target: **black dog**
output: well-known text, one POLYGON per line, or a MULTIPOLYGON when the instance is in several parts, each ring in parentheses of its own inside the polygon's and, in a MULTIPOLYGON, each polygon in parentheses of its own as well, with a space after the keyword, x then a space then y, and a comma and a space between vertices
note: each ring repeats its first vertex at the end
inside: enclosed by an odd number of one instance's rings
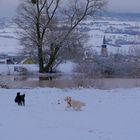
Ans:
POLYGON ((25 94, 21 95, 20 96, 20 92, 17 92, 17 94, 14 101, 20 106, 25 106, 25 94))

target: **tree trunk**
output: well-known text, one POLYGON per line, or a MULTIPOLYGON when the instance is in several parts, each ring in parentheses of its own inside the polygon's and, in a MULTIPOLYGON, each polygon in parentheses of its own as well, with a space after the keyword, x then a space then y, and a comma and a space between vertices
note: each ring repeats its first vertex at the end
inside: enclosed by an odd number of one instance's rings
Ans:
POLYGON ((55 60, 55 57, 51 56, 53 57, 50 57, 49 61, 44 69, 44 71, 48 73, 52 73, 53 72, 52 67, 55 60))
POLYGON ((36 24, 37 34, 37 39, 38 45, 37 43, 38 49, 38 56, 39 70, 40 73, 44 73, 44 66, 43 53, 42 46, 43 48, 42 41, 43 43, 43 38, 41 38, 40 23, 41 25, 40 20, 40 16, 39 5, 39 1, 37 1, 37 7, 38 13, 36 18, 37 18, 36 24))
POLYGON ((45 72, 48 72, 52 73, 53 72, 53 68, 52 70, 53 66, 53 65, 56 59, 56 56, 59 50, 59 47, 57 46, 53 47, 52 45, 51 50, 51 54, 47 64, 45 68, 44 69, 45 72))
POLYGON ((44 73, 44 65, 43 58, 42 47, 38 47, 38 57, 39 61, 38 59, 39 63, 39 71, 40 73, 44 73))

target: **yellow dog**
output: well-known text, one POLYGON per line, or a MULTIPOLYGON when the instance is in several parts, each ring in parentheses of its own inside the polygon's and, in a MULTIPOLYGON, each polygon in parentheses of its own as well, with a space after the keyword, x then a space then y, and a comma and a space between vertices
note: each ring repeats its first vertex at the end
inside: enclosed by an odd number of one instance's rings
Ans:
POLYGON ((67 108, 71 108, 71 107, 76 110, 79 111, 81 111, 82 106, 83 106, 87 105, 83 102, 77 100, 73 100, 72 97, 67 96, 67 97, 64 98, 64 99, 67 103, 67 108))

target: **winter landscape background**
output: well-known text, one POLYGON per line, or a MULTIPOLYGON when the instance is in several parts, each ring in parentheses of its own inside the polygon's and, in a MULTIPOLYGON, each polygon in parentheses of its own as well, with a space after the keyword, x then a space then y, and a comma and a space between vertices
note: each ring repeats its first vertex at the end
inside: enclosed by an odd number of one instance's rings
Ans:
MULTIPOLYGON (((124 54, 126 54, 130 53, 131 48, 135 47, 140 45, 139 37, 140 27, 140 14, 130 13, 118 13, 104 12, 106 13, 101 13, 95 21, 90 16, 87 21, 80 23, 82 24, 78 27, 78 31, 88 33, 89 35, 88 45, 94 50, 96 50, 99 54, 100 52, 104 34, 106 37, 108 48, 109 53, 117 53, 117 51, 119 51, 124 54)), ((16 26, 13 20, 14 19, 6 18, 0 18, 0 54, 3 54, 14 55, 21 51, 22 47, 19 43, 17 32, 19 30, 16 26)))
MULTIPOLYGON (((102 82, 97 80, 98 79, 89 84, 100 84, 95 88, 90 86, 85 88, 82 85, 83 78, 76 87, 69 86, 60 87, 49 85, 46 87, 41 88, 40 83, 32 87, 27 81, 30 81, 30 77, 24 77, 20 80, 14 76, 10 77, 9 74, 13 75, 15 66, 0 64, 1 82, 7 85, 9 89, 4 89, 5 87, 0 89, 0 138, 3 140, 40 140, 47 140, 45 139, 54 140, 58 139, 65 140, 118 140, 140 140, 140 90, 139 79, 136 79, 136 85, 129 84, 130 81, 126 79, 122 83, 122 86, 111 86, 107 88, 103 88, 102 82), (66 103, 63 99, 67 96, 70 96, 75 99, 80 100, 86 103, 86 106, 80 111, 76 111, 72 109, 66 110, 66 103), (26 94, 26 103, 25 107, 21 106, 17 106, 14 102, 14 98, 19 91, 26 94), (15 82, 16 80, 16 84, 14 87, 9 85, 15 82), (127 83, 128 86, 124 86, 123 83, 127 83)), ((132 51, 134 46, 140 48, 140 14, 124 14, 108 13, 94 21, 89 17, 87 21, 83 22, 78 28, 79 31, 88 33, 89 35, 88 46, 97 53, 100 54, 103 37, 106 36, 108 52, 110 53, 119 53, 127 55, 136 55, 136 53, 132 51)), ((22 47, 19 43, 18 36, 16 33, 19 29, 17 28, 12 19, 6 18, 0 18, 0 58, 4 59, 8 57, 19 57, 22 47)), ((59 77, 56 85, 66 78, 71 79, 71 75, 73 74, 73 63, 69 62, 65 65, 60 65, 59 70, 64 75, 59 77)), ((27 68, 31 73, 38 71, 38 67, 35 65, 28 65, 27 68)), ((36 77, 31 77, 31 82, 36 81, 36 77)), ((46 78, 43 82, 47 82, 46 78)), ((110 81, 109 85, 111 85, 110 81)))

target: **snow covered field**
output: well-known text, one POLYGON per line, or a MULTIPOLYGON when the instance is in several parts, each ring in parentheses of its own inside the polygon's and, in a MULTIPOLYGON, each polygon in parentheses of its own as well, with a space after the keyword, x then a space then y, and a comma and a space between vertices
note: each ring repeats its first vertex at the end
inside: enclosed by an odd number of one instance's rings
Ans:
POLYGON ((126 54, 131 54, 132 49, 135 47, 139 48, 140 44, 139 38, 140 26, 140 21, 135 21, 137 20, 132 21, 126 20, 126 21, 118 19, 120 20, 118 20, 108 19, 104 18, 106 19, 97 20, 94 22, 90 18, 88 21, 84 21, 84 23, 81 27, 81 31, 83 28, 83 32, 87 27, 87 31, 85 31, 89 36, 87 44, 84 46, 88 46, 89 45, 92 51, 94 51, 99 54, 101 53, 101 46, 103 41, 104 35, 106 38, 106 40, 108 52, 109 54, 113 54, 120 53, 125 55, 126 54))
MULTIPOLYGON (((88 89, 84 88, 70 89, 66 88, 62 89, 54 88, 35 88, 33 89, 0 89, 0 140, 140 140, 140 88, 115 89, 111 90, 102 90, 90 88, 88 89), (75 99, 80 100, 86 103, 86 107, 83 107, 82 111, 76 111, 72 109, 65 111, 66 104, 64 101, 64 97, 71 96, 75 99), (14 99, 18 91, 26 94, 26 107, 18 106, 14 103, 14 99), (60 101, 60 104, 57 102, 60 101)), ((130 30, 135 29, 139 31, 140 30, 139 26, 140 22, 120 21, 102 21, 98 21, 94 24, 90 21, 86 21, 83 29, 87 27, 91 30, 86 31, 89 35, 89 40, 88 44, 95 50, 100 53, 102 42, 103 37, 105 34, 107 39, 111 39, 109 43, 114 45, 117 39, 139 43, 139 36, 137 35, 122 34, 121 32, 117 34, 108 32, 106 32, 109 28, 116 31, 120 29, 123 31, 128 28, 130 30)), ((15 55, 15 54, 20 52, 22 48, 19 43, 16 33, 17 28, 13 25, 9 25, 11 26, 6 26, 0 29, 0 52, 3 54, 15 55)), ((0 70, 1 75, 14 74, 14 65, 1 65, 0 70)), ((70 73, 74 69, 74 65, 69 62, 67 66, 62 65, 57 69, 64 73, 70 73)), ((116 53, 119 47, 108 45, 108 49, 109 53, 116 53)), ((30 71, 34 72, 38 71, 38 67, 34 65, 34 67, 31 65, 26 67, 30 73, 30 71)), ((127 52, 131 44, 123 45, 119 49, 122 49, 122 52, 127 52)))
POLYGON ((105 90, 91 89, 86 89, 82 88, 78 89, 68 89, 46 88, 36 88, 34 89, 0 89, 0 139, 3 140, 139 140, 140 138, 140 88, 122 89, 105 90), (76 111, 72 109, 66 111, 65 108, 66 104, 64 101, 64 96, 71 96, 75 99, 83 101, 86 103, 86 107, 84 107, 82 111, 76 111), (26 107, 18 106, 13 102, 17 91, 20 91, 26 94, 26 107), (58 100, 60 100, 60 104, 58 104, 58 100))
MULTIPOLYGON (((105 18, 100 19, 93 22, 93 21, 90 17, 89 19, 85 21, 79 26, 79 30, 88 34, 89 36, 87 44, 85 44, 86 47, 89 46, 92 48, 92 51, 95 51, 100 54, 101 48, 102 43, 104 35, 106 36, 107 44, 108 44, 107 49, 108 47, 108 53, 118 53, 118 51, 124 54, 126 54, 130 53, 129 50, 137 45, 139 48, 140 43, 140 39, 139 35, 140 29, 140 21, 131 21, 125 20, 127 21, 121 21, 120 19, 116 20, 105 18)), ((15 24, 14 25, 13 21, 7 21, 3 19, 0 19, 0 23, 5 21, 5 25, 2 25, 4 26, 0 28, 0 54, 7 54, 11 56, 17 55, 18 53, 22 52, 23 46, 21 46, 19 41, 18 39, 19 37, 17 33, 19 30, 15 24)))

